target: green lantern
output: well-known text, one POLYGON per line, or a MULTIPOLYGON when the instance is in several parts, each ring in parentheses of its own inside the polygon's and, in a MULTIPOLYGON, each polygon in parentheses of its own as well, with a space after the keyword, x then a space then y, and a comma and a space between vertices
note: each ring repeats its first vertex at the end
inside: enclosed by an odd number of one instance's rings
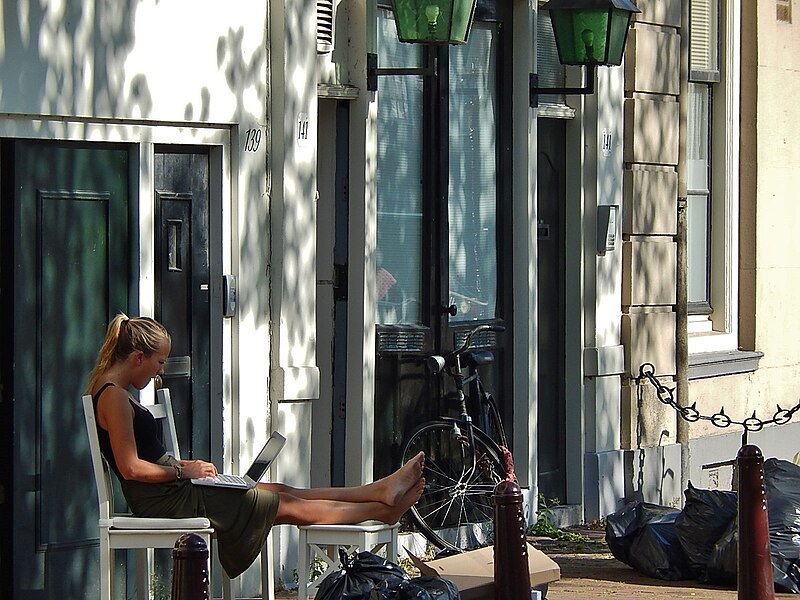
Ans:
POLYGON ((443 44, 465 44, 469 34, 473 18, 476 0, 392 0, 392 6, 400 41, 408 43, 443 44))
POLYGON ((541 7, 549 11, 552 24, 560 62, 565 65, 593 65, 600 66, 621 65, 631 14, 642 12, 629 0, 551 0, 541 7))

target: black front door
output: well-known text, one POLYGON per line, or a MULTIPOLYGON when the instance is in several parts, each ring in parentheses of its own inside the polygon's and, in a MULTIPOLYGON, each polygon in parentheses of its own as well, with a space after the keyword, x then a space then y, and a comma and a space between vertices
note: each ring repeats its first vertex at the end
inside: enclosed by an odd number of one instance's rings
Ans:
POLYGON ((375 477, 382 476, 397 466, 406 435, 423 420, 451 413, 454 407, 441 392, 451 392, 425 371, 423 358, 433 352, 445 352, 461 344, 465 332, 479 323, 505 324, 507 334, 486 336, 475 342, 494 351, 498 360, 482 375, 499 401, 505 423, 513 423, 510 376, 511 318, 511 222, 503 216, 511 213, 510 162, 510 62, 504 59, 511 45, 508 9, 499 3, 479 2, 469 40, 466 46, 423 49, 398 42, 390 11, 379 8, 379 66, 421 67, 436 60, 438 67, 434 76, 379 76, 378 89, 377 243, 375 273, 376 363, 375 477))
POLYGON ((321 100, 319 104, 319 116, 317 176, 319 196, 317 206, 317 355, 320 372, 320 402, 314 404, 312 448, 312 483, 315 487, 345 485, 346 380, 347 376, 347 343, 349 211, 348 197, 350 101, 321 100))
POLYGON ((565 193, 565 120, 538 119, 537 195, 538 199, 537 212, 539 220, 538 231, 538 376, 538 489, 548 502, 555 500, 566 502, 566 425, 564 379, 565 361, 565 223, 564 219, 565 193))
POLYGON ((206 460, 218 458, 222 448, 213 448, 217 453, 212 455, 212 427, 210 386, 211 370, 211 333, 214 326, 211 320, 211 286, 209 219, 209 156, 201 151, 157 147, 155 158, 155 183, 156 225, 155 248, 156 298, 155 317, 171 332, 172 346, 163 377, 163 384, 170 389, 178 439, 182 458, 198 458, 206 460))
MULTIPOLYGON (((47 142, 8 141, 2 144, 2 333, 3 344, 2 395, 3 496, 2 580, 1 596, 18 599, 85 598, 98 595, 97 499, 80 399, 109 321, 118 311, 128 311, 131 288, 131 252, 128 149, 97 144, 90 146, 47 142)), ((118 569, 117 593, 124 593, 125 569, 118 569)))

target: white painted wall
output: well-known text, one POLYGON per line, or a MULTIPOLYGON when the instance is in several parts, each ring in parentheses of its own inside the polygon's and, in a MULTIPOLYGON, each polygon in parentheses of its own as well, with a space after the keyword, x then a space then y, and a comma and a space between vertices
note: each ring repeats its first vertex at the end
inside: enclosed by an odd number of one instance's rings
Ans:
MULTIPOLYGON (((226 3, 198 0, 189 3, 179 0, 80 1, 46 0, 39 2, 4 0, 0 8, 0 136, 81 141, 112 141, 138 145, 138 171, 133 180, 139 195, 141 259, 140 308, 145 315, 153 311, 152 217, 153 189, 152 156, 155 143, 212 146, 212 162, 222 166, 211 189, 218 194, 222 209, 223 253, 223 271, 239 277, 238 314, 224 323, 223 383, 225 448, 224 467, 238 470, 239 465, 248 463, 271 429, 269 382, 270 346, 270 289, 268 271, 270 231, 268 173, 269 150, 268 11, 266 3, 248 2, 226 3)), ((309 171, 313 158, 307 154, 298 160, 309 171)), ((301 346, 309 356, 307 342, 301 346)))

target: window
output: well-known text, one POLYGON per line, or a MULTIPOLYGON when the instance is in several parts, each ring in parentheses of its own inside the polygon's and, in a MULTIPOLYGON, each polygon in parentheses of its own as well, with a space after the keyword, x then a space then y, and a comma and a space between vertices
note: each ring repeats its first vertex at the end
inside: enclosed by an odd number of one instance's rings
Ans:
POLYGON ((690 349, 692 353, 736 350, 738 346, 738 260, 739 60, 739 45, 740 0, 690 0, 689 79, 687 86, 687 253, 690 349))
POLYGON ((494 29, 478 25, 472 28, 469 45, 453 48, 450 60, 448 221, 449 225, 449 302, 459 309, 452 318, 450 322, 496 318, 497 292, 497 162, 486 158, 496 156, 497 91, 495 77, 496 51, 494 29))
POLYGON ((423 53, 436 54, 440 71, 426 80, 418 75, 384 75, 378 78, 377 113, 377 168, 376 319, 377 325, 437 327, 436 321, 446 315, 448 326, 501 318, 503 301, 499 297, 500 229, 498 204, 504 191, 498 151, 502 138, 497 66, 501 61, 502 46, 499 25, 493 20, 475 21, 467 44, 446 48, 422 50, 420 46, 399 42, 391 11, 378 7, 378 64, 385 68, 420 67, 431 57, 423 53), (446 124, 446 129, 436 124, 439 117, 446 124))
MULTIPOLYGON (((549 11, 539 8, 536 19, 536 72, 538 76, 540 88, 554 88, 566 86, 565 69, 559 59, 549 11)), ((575 110, 568 106, 564 95, 540 94, 539 99, 538 118, 574 118, 575 110)))
POLYGON ((710 277, 711 263, 710 259, 711 167, 711 130, 712 116, 710 111, 713 86, 699 83, 689 83, 687 93, 688 106, 687 165, 687 212, 688 298, 690 314, 708 314, 712 312, 710 302, 710 277))
MULTIPOLYGON (((379 78, 380 109, 378 113, 378 154, 377 187, 378 192, 377 219, 378 236, 376 284, 376 322, 380 324, 423 324, 421 304, 422 293, 423 229, 423 126, 419 116, 422 112, 423 96, 423 82, 420 76, 389 76, 379 78)), ((379 9, 379 64, 387 67, 422 66, 421 46, 399 42, 390 10, 379 9)))

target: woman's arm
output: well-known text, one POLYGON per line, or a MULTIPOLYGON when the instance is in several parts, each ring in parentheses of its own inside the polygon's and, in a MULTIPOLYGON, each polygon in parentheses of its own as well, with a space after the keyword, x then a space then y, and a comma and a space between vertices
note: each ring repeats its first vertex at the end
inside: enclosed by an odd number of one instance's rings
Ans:
POLYGON ((118 468, 124 479, 152 483, 174 481, 177 477, 176 470, 172 467, 158 465, 139 458, 137 451, 133 428, 134 410, 129 401, 127 392, 120 387, 112 386, 99 399, 97 405, 97 417, 99 425, 108 432, 112 450, 118 468))
MULTIPOLYGON (((179 477, 175 467, 159 465, 139 458, 137 451, 133 428, 134 410, 130 403, 127 393, 121 388, 115 386, 108 389, 98 401, 97 410, 98 423, 108 432, 115 461, 120 472, 125 479, 149 483, 174 481, 179 477)), ((183 467, 181 476, 185 479, 215 475, 217 471, 213 464, 203 461, 179 461, 183 467)))

